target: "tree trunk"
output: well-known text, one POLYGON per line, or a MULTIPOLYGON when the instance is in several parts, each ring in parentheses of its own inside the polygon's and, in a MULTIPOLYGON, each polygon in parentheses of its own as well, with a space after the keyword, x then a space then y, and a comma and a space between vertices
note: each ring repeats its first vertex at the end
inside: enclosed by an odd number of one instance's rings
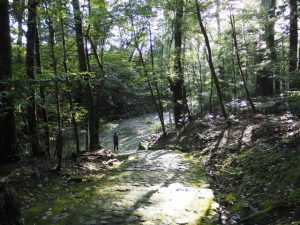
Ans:
POLYGON ((292 82, 290 85, 291 89, 296 89, 300 87, 299 77, 297 75, 297 50, 298 34, 298 30, 297 17, 298 19, 297 12, 297 0, 289 0, 290 8, 290 24, 289 35, 290 33, 289 42, 289 71, 292 82))
POLYGON ((156 93, 156 94, 158 101, 157 105, 159 110, 158 111, 161 124, 162 128, 163 134, 165 137, 167 135, 165 127, 164 118, 164 110, 162 102, 162 98, 158 87, 157 80, 157 75, 154 66, 154 55, 153 51, 152 36, 151 27, 149 24, 149 31, 150 37, 149 42, 150 40, 150 52, 151 62, 152 74, 156 76, 154 78, 154 82, 156 93))
POLYGON ((236 75, 235 61, 234 52, 234 45, 232 42, 232 53, 231 57, 232 65, 232 82, 234 86, 233 87, 234 99, 238 98, 237 97, 237 90, 236 75))
POLYGON ((2 0, 0 3, 0 22, 1 20, 0 32, 0 92, 8 92, 8 95, 4 96, 1 102, 5 104, 0 110, 0 163, 8 162, 8 161, 17 159, 18 150, 17 145, 16 125, 15 120, 15 115, 13 101, 11 97, 12 85, 6 85, 1 81, 8 82, 12 77, 12 64, 10 28, 9 13, 9 4, 8 0, 2 0))
POLYGON ((176 4, 176 13, 174 21, 174 42, 175 46, 174 53, 174 70, 175 76, 174 80, 170 80, 170 87, 173 93, 174 114, 175 126, 176 128, 180 128, 185 122, 185 113, 188 111, 186 107, 186 100, 184 88, 184 79, 182 61, 182 30, 184 1, 182 0, 178 0, 176 4))
MULTIPOLYGON (((46 106, 46 93, 45 86, 42 82, 40 85, 40 95, 42 103, 41 110, 43 120, 44 134, 44 141, 46 153, 50 156, 50 135, 48 122, 48 118, 46 106)), ((36 53, 35 57, 36 61, 36 66, 37 74, 41 74, 41 69, 40 48, 40 44, 38 30, 36 27, 35 51, 36 53)))
POLYGON ((66 46, 65 35, 63 19, 61 17, 60 21, 62 38, 63 50, 63 63, 64 71, 66 75, 66 82, 68 90, 67 97, 68 95, 69 107, 71 112, 71 121, 73 126, 74 132, 75 141, 76 147, 76 153, 79 154, 80 152, 80 143, 79 139, 78 128, 74 110, 74 106, 72 97, 71 93, 72 93, 71 87, 68 75, 67 58, 67 53, 66 46))
POLYGON ((195 5, 196 7, 198 20, 201 31, 204 37, 207 50, 208 57, 208 61, 212 76, 214 80, 214 82, 216 86, 217 91, 219 100, 220 102, 221 110, 223 114, 225 121, 226 119, 226 122, 228 117, 223 103, 223 99, 219 82, 215 69, 212 58, 212 54, 209 41, 208 36, 203 23, 200 11, 198 0, 195 0, 195 5))
POLYGON ((91 45, 94 57, 95 58, 99 68, 101 72, 101 75, 96 77, 99 79, 99 83, 100 84, 96 85, 95 98, 94 106, 95 110, 95 130, 94 135, 97 136, 98 143, 97 146, 99 145, 99 131, 100 113, 101 97, 107 78, 105 74, 104 67, 102 60, 102 54, 99 55, 97 52, 97 48, 93 41, 92 42, 92 38, 88 35, 87 38, 89 39, 90 45, 91 45))
MULTIPOLYGON (((82 28, 82 21, 81 14, 79 6, 79 0, 72 0, 73 9, 74 13, 74 18, 76 37, 77 51, 79 62, 79 69, 81 73, 85 73, 88 71, 85 53, 84 48, 84 44, 82 28)), ((99 143, 98 136, 97 134, 97 140, 95 137, 95 124, 94 102, 92 90, 89 77, 87 77, 86 80, 85 88, 85 92, 87 100, 88 118, 88 124, 90 136, 90 144, 89 148, 92 150, 97 148, 98 147, 97 143, 99 143)))
POLYGON ((26 72, 29 79, 29 90, 30 94, 28 107, 27 108, 27 112, 29 131, 31 147, 31 155, 34 157, 39 156, 44 154, 40 147, 39 135, 38 131, 37 122, 36 110, 35 89, 34 85, 35 77, 35 71, 34 69, 35 65, 34 60, 35 62, 35 46, 36 24, 36 4, 37 4, 35 0, 29 0, 28 5, 28 15, 27 43, 26 50, 27 48, 26 57, 26 72))
MULTIPOLYGON (((52 21, 49 15, 47 15, 46 22, 48 26, 49 32, 49 39, 51 50, 52 67, 55 79, 55 90, 56 106, 57 126, 58 132, 56 138, 56 151, 58 159, 58 164, 56 169, 59 171, 61 169, 61 165, 63 149, 63 142, 62 125, 62 121, 60 107, 60 101, 59 90, 58 79, 57 62, 55 50, 55 36, 54 38, 55 33, 52 21)), ((46 12, 48 13, 47 3, 45 3, 46 12)))
MULTIPOLYGON (((90 83, 90 79, 87 80, 89 88, 88 93, 90 96, 91 101, 89 107, 89 122, 90 146, 93 146, 89 148, 92 150, 93 150, 99 147, 99 113, 96 108, 96 104, 97 98, 94 94, 92 90, 92 84, 90 83)), ((88 42, 86 38, 85 43, 85 52, 87 65, 88 71, 90 74, 92 72, 91 69, 89 54, 88 49, 88 42)))
MULTIPOLYGON (((275 42, 275 33, 274 29, 275 23, 273 20, 268 27, 266 31, 267 39, 266 44, 267 42, 267 47, 270 51, 270 58, 274 67, 274 69, 275 70, 271 71, 272 77, 275 77, 275 79, 273 79, 275 84, 275 93, 279 94, 280 92, 280 79, 277 77, 279 74, 276 49, 275 42)), ((271 10, 269 10, 269 15, 272 21, 275 17, 276 1, 277 0, 272 0, 271 10)), ((296 58, 297 56, 297 45, 296 47, 296 58)), ((297 67, 297 59, 296 61, 296 69, 297 67)), ((273 93, 274 95, 274 91, 273 89, 273 93)), ((297 39, 296 42, 297 44, 297 39)))
MULTIPOLYGON (((271 59, 272 63, 272 66, 275 67, 277 57, 276 57, 274 37, 274 27, 275 23, 274 20, 275 14, 276 0, 262 0, 261 5, 261 9, 263 13, 267 13, 266 17, 264 19, 266 20, 266 24, 264 27, 264 36, 263 38, 266 44, 266 48, 269 49, 270 55, 267 55, 267 59, 271 59)), ((263 68, 259 73, 257 79, 257 85, 258 93, 261 95, 266 96, 270 96, 274 94, 274 74, 276 74, 276 68, 273 72, 268 68, 263 68)), ((264 51, 267 52, 269 51, 264 51)))
POLYGON ((246 83, 245 76, 245 74, 242 68, 239 52, 239 50, 236 36, 235 21, 234 15, 231 14, 230 17, 230 21, 232 30, 232 34, 233 42, 234 43, 236 56, 240 73, 244 88, 246 93, 247 99, 248 100, 253 111, 254 112, 256 111, 248 90, 246 83))
POLYGON ((220 17, 220 0, 215 0, 216 2, 216 14, 217 26, 218 36, 220 36, 221 32, 220 17))
POLYGON ((17 61, 18 63, 22 63, 22 50, 21 52, 22 44, 23 31, 22 24, 23 26, 22 22, 24 13, 25 5, 25 1, 23 0, 13 0, 13 6, 14 16, 16 19, 18 26, 17 24, 18 29, 17 44, 17 45, 19 48, 17 51, 17 61))

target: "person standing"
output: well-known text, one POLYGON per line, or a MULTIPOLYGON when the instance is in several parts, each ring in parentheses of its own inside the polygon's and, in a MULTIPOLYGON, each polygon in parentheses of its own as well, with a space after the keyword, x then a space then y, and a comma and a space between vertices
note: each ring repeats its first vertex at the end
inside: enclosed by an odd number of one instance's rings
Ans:
POLYGON ((114 150, 115 152, 117 150, 118 152, 118 143, 119 141, 118 134, 116 131, 113 136, 114 150))

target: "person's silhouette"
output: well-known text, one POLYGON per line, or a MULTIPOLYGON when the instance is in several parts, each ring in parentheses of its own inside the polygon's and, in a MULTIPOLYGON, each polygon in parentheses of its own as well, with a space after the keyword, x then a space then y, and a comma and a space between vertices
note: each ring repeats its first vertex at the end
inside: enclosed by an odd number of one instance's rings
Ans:
POLYGON ((119 141, 118 134, 116 131, 113 136, 114 150, 115 152, 117 150, 118 152, 118 143, 119 141))

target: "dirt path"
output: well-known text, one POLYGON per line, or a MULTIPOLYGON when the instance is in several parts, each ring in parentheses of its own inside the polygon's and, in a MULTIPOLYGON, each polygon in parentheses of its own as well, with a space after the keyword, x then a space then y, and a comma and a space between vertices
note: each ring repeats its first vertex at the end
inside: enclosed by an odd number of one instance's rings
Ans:
MULTIPOLYGON (((101 127, 100 139, 101 145, 108 149, 113 149, 112 137, 114 132, 119 132, 119 144, 120 152, 123 153, 134 150, 138 148, 140 142, 146 138, 160 128, 160 124, 159 119, 157 113, 151 113, 132 118, 114 121, 106 124, 101 127)), ((165 118, 165 124, 169 124, 169 116, 166 112, 164 116, 165 118)))
POLYGON ((214 196, 203 171, 197 162, 180 153, 166 150, 158 151, 139 151, 131 155, 127 161, 116 168, 109 171, 107 175, 91 186, 82 186, 80 191, 74 192, 71 199, 69 195, 56 200, 56 204, 45 205, 45 212, 40 217, 32 215, 31 219, 35 217, 35 224, 54 224, 83 225, 128 224, 132 225, 137 224, 151 225, 166 224, 203 224, 205 220, 208 224, 212 224, 218 219, 216 209, 218 205, 214 201, 214 196), (63 203, 68 203, 60 207, 58 211, 58 205, 63 203))

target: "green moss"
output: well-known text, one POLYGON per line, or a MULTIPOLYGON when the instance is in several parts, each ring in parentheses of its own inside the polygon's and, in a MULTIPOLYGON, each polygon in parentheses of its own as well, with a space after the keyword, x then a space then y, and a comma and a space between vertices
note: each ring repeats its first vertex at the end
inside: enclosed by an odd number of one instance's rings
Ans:
POLYGON ((193 159, 193 156, 188 153, 183 153, 184 158, 187 159, 193 159))
MULTIPOLYGON (((40 219, 50 207, 49 206, 48 204, 38 204, 40 205, 33 206, 24 210, 23 212, 23 216, 25 221, 25 224, 35 224, 36 221, 40 221, 41 219, 40 219)), ((45 221, 41 221, 42 222, 38 224, 49 224, 45 221)))
POLYGON ((240 222, 245 223, 247 224, 247 223, 256 221, 261 220, 265 218, 274 210, 274 206, 270 206, 266 208, 257 212, 252 214, 249 216, 245 218, 240 222))
POLYGON ((245 206, 245 202, 241 201, 238 202, 233 204, 233 205, 230 209, 231 212, 237 212, 241 211, 244 207, 245 206))
POLYGON ((223 195, 224 200, 228 203, 232 203, 233 201, 234 199, 235 201, 235 194, 233 193, 230 193, 223 195))
POLYGON ((299 202, 300 200, 300 188, 294 190, 290 190, 288 193, 288 197, 287 195, 289 201, 295 202, 299 202))
MULTIPOLYGON (((84 182, 79 184, 75 184, 71 183, 66 186, 58 186, 50 183, 49 186, 45 186, 36 189, 39 191, 39 195, 36 196, 36 205, 30 207, 23 210, 23 214, 26 224, 33 224, 46 225, 50 224, 54 217, 64 212, 68 206, 72 205, 76 208, 81 209, 83 205, 79 199, 81 199, 85 202, 92 202, 94 196, 98 195, 97 190, 104 188, 111 185, 116 181, 107 179, 110 177, 123 175, 117 170, 113 169, 108 172, 109 176, 105 176, 100 179, 97 183, 91 182, 84 182), (43 220, 42 218, 51 207, 52 215, 43 220)), ((19 197, 23 200, 30 199, 27 194, 23 194, 19 197)), ((62 184, 64 180, 54 179, 55 183, 62 184)), ((87 179, 87 176, 76 176, 79 178, 87 179)), ((69 217, 73 217, 71 214, 76 212, 71 211, 69 217)), ((51 223, 56 225, 61 224, 58 222, 51 223)), ((33 194, 36 190, 32 190, 33 194)), ((64 224, 63 222, 60 223, 64 224)))
POLYGON ((277 203, 273 201, 274 200, 268 199, 260 203, 261 208, 269 208, 275 205, 277 203))

